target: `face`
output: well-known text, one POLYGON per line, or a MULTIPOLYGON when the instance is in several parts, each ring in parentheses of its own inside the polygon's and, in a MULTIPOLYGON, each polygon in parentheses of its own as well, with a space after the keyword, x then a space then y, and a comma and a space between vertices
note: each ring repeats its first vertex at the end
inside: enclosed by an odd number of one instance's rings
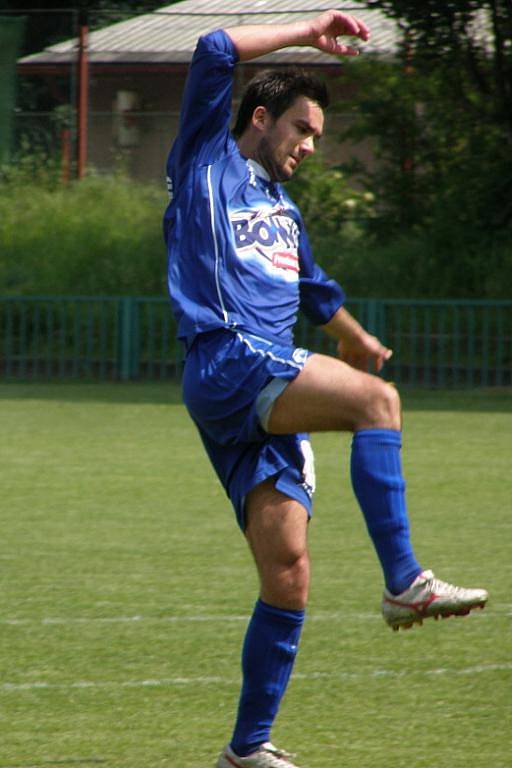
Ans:
POLYGON ((255 159, 266 169, 273 181, 284 182, 289 180, 301 162, 315 151, 315 143, 322 135, 324 120, 323 110, 317 103, 301 95, 276 121, 264 107, 257 107, 253 117, 254 123, 261 135, 255 153, 255 159))

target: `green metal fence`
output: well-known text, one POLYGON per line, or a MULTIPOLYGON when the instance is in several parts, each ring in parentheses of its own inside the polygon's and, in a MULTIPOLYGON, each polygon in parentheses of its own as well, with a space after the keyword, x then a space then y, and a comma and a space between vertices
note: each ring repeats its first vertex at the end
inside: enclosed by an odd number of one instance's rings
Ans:
MULTIPOLYGON (((183 349, 175 338, 175 326, 167 299, 158 297, 104 297, 32 296, 28 297, 0 297, 0 377, 5 380, 97 379, 104 380, 131 380, 180 379, 183 349)), ((462 388, 480 386, 508 386, 512 384, 512 301, 426 301, 353 299, 346 305, 363 325, 395 351, 385 370, 385 377, 405 386, 462 388)), ((297 327, 296 343, 316 351, 333 353, 333 343, 319 330, 301 319, 297 327)))

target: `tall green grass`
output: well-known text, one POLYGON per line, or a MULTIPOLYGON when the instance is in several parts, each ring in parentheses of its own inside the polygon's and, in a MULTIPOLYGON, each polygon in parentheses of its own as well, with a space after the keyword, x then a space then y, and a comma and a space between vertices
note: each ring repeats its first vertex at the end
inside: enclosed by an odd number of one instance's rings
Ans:
MULTIPOLYGON (((120 172, 114 175, 90 175, 83 180, 65 185, 60 182, 57 170, 45 163, 28 163, 0 175, 0 294, 159 295, 166 293, 166 256, 162 233, 162 215, 168 199, 163 185, 138 183, 120 172)), ((354 296, 423 298, 428 297, 509 298, 512 278, 512 244, 508 235, 475 234, 469 229, 463 239, 457 231, 406 231, 392 238, 383 239, 376 230, 378 206, 370 195, 352 190, 345 176, 335 169, 328 170, 318 161, 307 166, 289 187, 303 212, 317 261, 354 296)))
POLYGON ((21 294, 79 294, 83 295, 162 294, 165 289, 166 259, 162 235, 161 221, 166 199, 164 188, 134 182, 123 175, 107 176, 91 175, 81 181, 63 185, 51 172, 35 169, 33 178, 26 172, 14 173, 0 185, 0 293, 21 294))
MULTIPOLYGON (((0 768, 103 765, 113 768, 213 768, 218 751, 230 735, 238 691, 240 646, 257 587, 251 558, 176 390, 168 385, 59 385, 0 385, 2 496, 2 537, 0 543, 0 768)), ((404 460, 413 536, 420 561, 444 578, 490 589, 489 608, 466 618, 427 623, 408 632, 391 633, 379 614, 381 576, 348 482, 349 436, 315 435, 318 487, 310 536, 313 565, 313 588, 298 663, 273 734, 277 743, 298 753, 297 764, 306 768, 432 768, 510 768, 511 682, 510 520, 512 407, 508 391, 468 393, 411 393, 405 400, 404 460)))

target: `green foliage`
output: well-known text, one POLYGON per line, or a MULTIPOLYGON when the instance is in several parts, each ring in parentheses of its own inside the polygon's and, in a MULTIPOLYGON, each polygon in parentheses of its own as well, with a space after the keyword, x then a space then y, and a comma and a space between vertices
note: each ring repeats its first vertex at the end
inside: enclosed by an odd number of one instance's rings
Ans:
MULTIPOLYGON (((384 134, 380 151, 384 168, 365 178, 369 188, 373 182, 377 193, 353 189, 346 173, 336 168, 327 168, 320 157, 309 158, 287 188, 302 211, 316 258, 323 268, 341 283, 351 296, 430 298, 509 298, 512 281, 512 239, 495 224, 503 213, 504 206, 498 209, 493 205, 495 186, 503 183, 501 174, 483 174, 478 185, 465 184, 467 178, 459 179, 458 172, 465 174, 467 169, 454 163, 451 180, 445 180, 446 188, 436 194, 429 188, 435 184, 435 169, 432 165, 432 178, 425 172, 416 180, 414 174, 399 170, 395 173, 386 163, 387 152, 403 150, 403 144, 392 137, 401 127, 398 119, 384 134), (483 177, 491 186, 485 189, 483 177), (424 204, 427 199, 431 200, 430 207, 424 204), (482 225, 487 215, 488 225, 482 225)), ((396 69, 390 66, 386 77, 399 79, 396 69)), ((483 157, 478 156, 473 159, 475 175, 483 157)), ((384 118, 379 111, 376 121, 384 118)))
MULTIPOLYGON (((512 10, 505 3, 462 0, 421 4, 400 0, 369 0, 367 5, 380 7, 401 20, 405 33, 402 47, 395 61, 360 60, 346 64, 356 95, 352 103, 356 120, 342 138, 356 141, 371 138, 378 162, 373 169, 351 167, 358 173, 360 183, 376 194, 376 215, 368 219, 365 264, 374 266, 384 278, 377 286, 378 295, 388 287, 386 276, 394 275, 395 295, 483 297, 510 297, 512 272, 512 50, 506 43, 512 29, 512 10)), ((351 273, 355 285, 361 285, 361 276, 357 269, 351 273)))
POLYGON ((307 160, 288 184, 287 189, 299 206, 304 217, 308 223, 308 229, 311 236, 335 236, 347 241, 358 240, 363 234, 362 222, 374 214, 374 195, 369 192, 362 192, 353 188, 346 175, 340 168, 327 166, 324 158, 319 152, 307 160))
POLYGON ((357 246, 339 247, 334 243, 319 243, 316 252, 318 262, 327 265, 331 275, 338 279, 350 296, 366 296, 378 298, 472 298, 509 299, 511 295, 512 249, 509 241, 497 239, 484 247, 481 242, 460 242, 454 237, 443 241, 441 233, 438 237, 427 232, 407 233, 381 242, 370 235, 357 246))
POLYGON ((307 160, 287 186, 289 192, 298 205, 308 225, 308 232, 313 240, 337 238, 343 244, 359 241, 364 234, 364 222, 374 213, 374 195, 370 192, 361 192, 351 186, 345 173, 340 168, 329 168, 319 153, 307 160))
POLYGON ((90 176, 82 181, 65 185, 60 182, 57 168, 50 164, 34 165, 28 158, 20 169, 7 171, 0 186, 0 292, 10 294, 76 294, 83 295, 162 294, 165 290, 165 251, 162 239, 161 221, 166 195, 155 186, 148 186, 136 183, 121 174, 113 176, 90 176))
MULTIPOLYGON (((165 295, 166 258, 160 222, 167 198, 160 188, 135 182, 120 173, 113 176, 90 175, 82 181, 65 185, 61 183, 59 164, 25 154, 16 167, 8 166, 0 177, 0 294, 165 295)), ((512 272, 512 248, 505 232, 475 238, 473 227, 453 224, 456 216, 462 216, 453 193, 453 217, 445 198, 432 231, 416 227, 392 238, 380 236, 381 218, 376 212, 382 204, 371 193, 353 189, 340 169, 326 169, 321 160, 311 158, 289 186, 289 192, 302 209, 317 262, 344 286, 351 296, 400 297, 472 297, 509 298, 512 272)))
POLYGON ((360 168, 363 183, 373 188, 381 201, 380 213, 377 222, 381 233, 402 231, 416 226, 466 231, 468 226, 482 235, 492 229, 510 229, 512 222, 512 163, 507 128, 486 111, 485 103, 475 92, 472 107, 456 102, 456 87, 445 79, 445 73, 438 71, 428 73, 406 72, 394 63, 366 62, 360 67, 353 67, 350 74, 363 96, 357 107, 357 119, 344 138, 360 140, 369 136, 375 140, 375 152, 380 164, 372 173, 360 168), (479 120, 474 120, 473 109, 479 108, 479 120))

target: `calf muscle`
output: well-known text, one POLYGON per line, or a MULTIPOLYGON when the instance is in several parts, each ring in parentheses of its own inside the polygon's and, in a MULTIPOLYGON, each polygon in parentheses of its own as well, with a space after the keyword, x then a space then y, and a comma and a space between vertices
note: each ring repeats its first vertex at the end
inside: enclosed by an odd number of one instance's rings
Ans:
POLYGON ((307 546, 307 512, 301 504, 278 491, 274 486, 274 479, 270 478, 257 486, 248 494, 246 505, 246 515, 247 521, 246 536, 256 564, 260 579, 260 597, 266 603, 285 610, 301 610, 305 608, 308 594, 310 577, 309 556, 307 546))

